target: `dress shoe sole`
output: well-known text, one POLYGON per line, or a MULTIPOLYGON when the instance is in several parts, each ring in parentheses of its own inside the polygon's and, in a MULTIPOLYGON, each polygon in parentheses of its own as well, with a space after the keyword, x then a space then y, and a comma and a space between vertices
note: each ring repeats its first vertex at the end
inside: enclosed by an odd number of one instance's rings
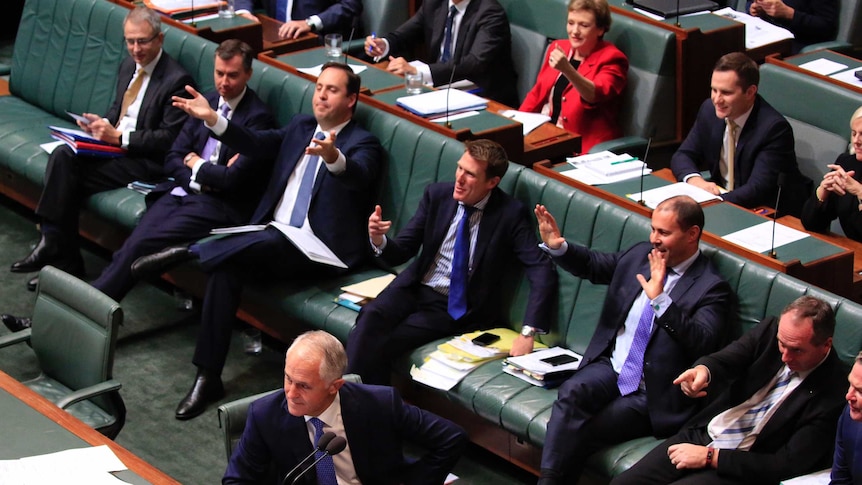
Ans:
POLYGON ((199 416, 205 412, 208 409, 209 405, 214 403, 218 401, 223 398, 225 394, 223 389, 218 393, 205 399, 205 403, 198 409, 191 410, 184 413, 176 412, 174 417, 178 420, 189 420, 199 416))

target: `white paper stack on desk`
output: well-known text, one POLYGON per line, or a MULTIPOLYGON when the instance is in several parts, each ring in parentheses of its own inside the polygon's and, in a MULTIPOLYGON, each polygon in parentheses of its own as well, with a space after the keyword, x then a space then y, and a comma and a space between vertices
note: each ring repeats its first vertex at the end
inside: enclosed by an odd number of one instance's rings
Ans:
POLYGON ((652 173, 650 169, 641 160, 626 153, 616 154, 609 151, 604 151, 596 153, 588 154, 568 158, 567 162, 574 168, 566 171, 561 174, 590 185, 597 185, 617 182, 652 173))
POLYGON ((547 349, 539 350, 527 355, 507 358, 503 363, 503 371, 539 387, 552 388, 559 385, 576 371, 584 357, 566 348, 558 347, 547 349))
POLYGON ((445 89, 432 91, 416 95, 400 97, 396 99, 396 104, 420 116, 429 117, 448 113, 452 114, 464 111, 486 109, 488 100, 476 95, 456 89, 445 89))

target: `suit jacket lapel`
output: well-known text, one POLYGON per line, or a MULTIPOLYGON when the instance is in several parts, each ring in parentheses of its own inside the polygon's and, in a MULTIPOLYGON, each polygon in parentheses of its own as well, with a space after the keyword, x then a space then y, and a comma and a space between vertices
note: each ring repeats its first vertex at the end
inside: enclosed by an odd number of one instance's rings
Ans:
POLYGON ((147 119, 147 113, 153 104, 153 100, 157 95, 158 88, 161 82, 161 79, 164 73, 166 63, 165 52, 162 55, 154 69, 148 83, 147 88, 142 99, 136 123, 136 129, 145 129, 144 121, 147 119))
POLYGON ((429 51, 427 54, 431 63, 437 62, 440 56, 441 49, 441 45, 444 39, 445 25, 448 14, 448 1, 443 1, 435 13, 435 17, 433 21, 434 28, 432 32, 431 41, 429 47, 429 51))
POLYGON ((357 476, 363 482, 371 475, 365 464, 372 462, 370 455, 373 450, 368 446, 363 446, 368 440, 363 438, 373 432, 364 426, 365 421, 364 416, 377 411, 364 409, 364 402, 353 395, 352 383, 347 382, 340 388, 342 418, 348 445, 353 444, 350 448, 351 456, 357 476))
POLYGON ((478 268, 488 248, 492 243, 492 238, 502 216, 502 214, 498 207, 500 199, 498 192, 496 192, 500 189, 494 188, 488 203, 485 208, 482 215, 477 236, 477 242, 473 254, 473 267, 478 268))
POLYGON ((478 2, 471 2, 467 7, 462 18, 461 19, 455 44, 452 54, 453 59, 457 62, 462 56, 466 36, 471 27, 470 20, 477 7, 478 2))

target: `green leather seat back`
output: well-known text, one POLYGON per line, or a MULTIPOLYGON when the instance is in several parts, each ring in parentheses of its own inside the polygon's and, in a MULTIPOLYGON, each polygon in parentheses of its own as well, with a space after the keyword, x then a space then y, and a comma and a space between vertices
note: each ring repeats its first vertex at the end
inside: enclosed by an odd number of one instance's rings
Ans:
POLYGON ((214 89, 213 73, 214 69, 214 57, 217 44, 198 36, 167 25, 162 24, 162 29, 165 34, 163 50, 177 60, 195 80, 199 92, 205 93, 214 89))
POLYGON ((254 59, 253 64, 253 74, 248 84, 269 107, 279 126, 285 126, 296 113, 312 114, 312 99, 314 91, 314 83, 261 62, 254 59))

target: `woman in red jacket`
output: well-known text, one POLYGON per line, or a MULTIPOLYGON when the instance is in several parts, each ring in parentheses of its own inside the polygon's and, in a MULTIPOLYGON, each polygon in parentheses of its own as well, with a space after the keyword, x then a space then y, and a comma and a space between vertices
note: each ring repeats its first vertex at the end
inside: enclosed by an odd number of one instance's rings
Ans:
POLYGON ((567 130, 582 135, 582 152, 586 153, 595 144, 622 136, 618 121, 618 116, 621 94, 625 87, 629 61, 622 52, 602 38, 611 26, 611 14, 606 0, 570 0, 568 7, 567 26, 568 39, 554 41, 551 45, 534 87, 527 95, 520 108, 521 111, 541 113, 551 116, 551 122, 567 130))

